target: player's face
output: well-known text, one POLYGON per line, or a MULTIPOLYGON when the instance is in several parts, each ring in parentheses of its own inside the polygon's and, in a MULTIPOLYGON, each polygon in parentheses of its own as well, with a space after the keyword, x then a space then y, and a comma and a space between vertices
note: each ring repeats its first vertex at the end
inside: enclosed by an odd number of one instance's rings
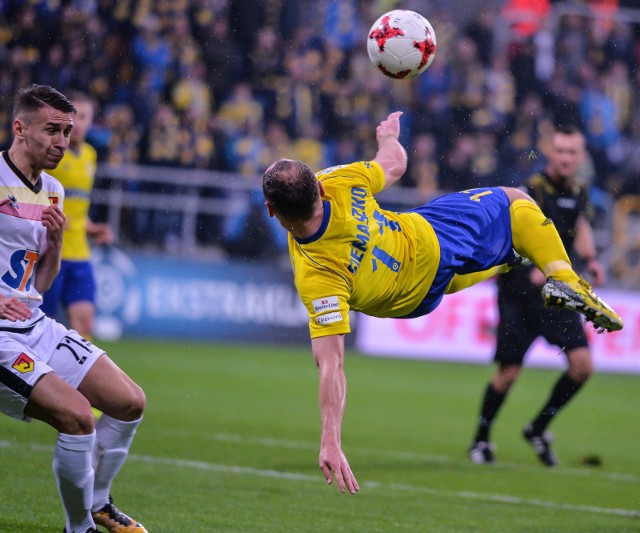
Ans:
POLYGON ((553 135, 552 143, 549 155, 549 161, 552 172, 556 175, 566 178, 575 178, 579 167, 583 161, 585 156, 584 137, 579 133, 566 134, 557 132, 553 135))
POLYGON ((74 118, 73 128, 71 132, 71 142, 74 146, 83 143, 92 124, 94 112, 92 103, 88 101, 74 101, 73 103, 76 108, 77 112, 74 118))
POLYGON ((55 109, 49 106, 45 106, 36 112, 22 118, 17 118, 14 122, 14 132, 23 138, 26 159, 31 163, 32 168, 48 170, 56 168, 60 162, 69 145, 70 139, 70 134, 74 124, 74 118, 72 113, 66 113, 55 109))

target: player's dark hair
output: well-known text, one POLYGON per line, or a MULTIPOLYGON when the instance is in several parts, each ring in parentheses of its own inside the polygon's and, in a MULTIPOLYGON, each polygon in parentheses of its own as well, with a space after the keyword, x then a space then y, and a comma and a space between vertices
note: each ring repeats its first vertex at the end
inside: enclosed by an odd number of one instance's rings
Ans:
POLYGON ((13 112, 14 118, 20 114, 37 112, 45 106, 49 106, 59 111, 66 113, 76 113, 76 108, 66 96, 51 86, 33 84, 17 91, 14 101, 13 112))
POLYGON ((311 168, 303 162, 297 160, 281 159, 274 163, 263 175, 263 191, 265 198, 276 212, 284 218, 305 221, 310 219, 314 212, 314 208, 319 195, 317 180, 311 168))
POLYGON ((575 124, 571 123, 565 123, 563 124, 556 124, 554 127, 554 131, 557 133, 566 134, 564 135, 582 134, 582 130, 575 124))

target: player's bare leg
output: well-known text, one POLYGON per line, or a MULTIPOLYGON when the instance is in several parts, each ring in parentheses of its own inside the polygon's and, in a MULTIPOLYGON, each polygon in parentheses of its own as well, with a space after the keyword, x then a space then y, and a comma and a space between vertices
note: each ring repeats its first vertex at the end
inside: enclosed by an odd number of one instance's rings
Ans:
POLYGON ((78 301, 70 304, 67 309, 67 313, 69 321, 70 328, 75 330, 84 338, 91 341, 93 334, 93 323, 95 311, 95 307, 93 303, 88 301, 78 301))

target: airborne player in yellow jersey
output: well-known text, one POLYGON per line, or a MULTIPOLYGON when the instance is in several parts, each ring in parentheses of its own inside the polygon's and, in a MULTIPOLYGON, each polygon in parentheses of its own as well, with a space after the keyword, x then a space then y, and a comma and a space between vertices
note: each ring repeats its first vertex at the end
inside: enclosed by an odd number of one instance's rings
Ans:
POLYGON ((401 215, 380 209, 370 191, 380 191, 384 184, 384 174, 377 162, 360 162, 331 168, 316 174, 323 192, 323 216, 322 223, 317 233, 306 238, 295 238, 290 235, 295 284, 310 314, 311 337, 349 333, 349 309, 360 310, 374 316, 389 317, 405 316, 416 308, 423 296, 422 288, 431 284, 437 268, 439 256, 436 237, 430 225, 418 214, 401 215), (417 246, 426 252, 418 254, 417 246))
POLYGON ((372 161, 334 167, 315 174, 301 161, 282 159, 272 164, 263 175, 263 190, 270 215, 275 216, 289 233, 289 248, 296 287, 309 314, 313 354, 319 369, 319 396, 322 425, 319 464, 328 483, 335 478, 341 491, 357 492, 359 487, 341 447, 341 431, 346 399, 346 380, 344 372, 344 335, 350 331, 348 310, 353 309, 373 316, 401 318, 424 315, 434 310, 445 295, 475 284, 518 262, 520 256, 530 259, 548 278, 542 292, 547 305, 574 309, 582 313, 600 329, 610 331, 622 329, 621 318, 594 294, 589 285, 575 273, 555 227, 528 195, 518 189, 503 187, 477 189, 446 195, 406 213, 397 213, 381 209, 373 195, 397 181, 406 170, 407 154, 398 141, 401 112, 391 114, 377 126, 378 151, 372 161))
POLYGON ((86 339, 92 339, 96 285, 90 258, 91 253, 88 237, 93 238, 97 244, 109 244, 113 242, 113 233, 107 224, 95 223, 89 219, 90 195, 93 187, 97 161, 95 149, 84 141, 93 121, 94 110, 92 100, 86 95, 76 92, 70 92, 69 97, 77 110, 71 135, 69 148, 59 166, 49 173, 59 180, 65 189, 65 210, 66 221, 63 238, 62 263, 59 275, 45 295, 41 309, 49 316, 55 319, 59 303, 62 303, 68 315, 69 326, 86 339))

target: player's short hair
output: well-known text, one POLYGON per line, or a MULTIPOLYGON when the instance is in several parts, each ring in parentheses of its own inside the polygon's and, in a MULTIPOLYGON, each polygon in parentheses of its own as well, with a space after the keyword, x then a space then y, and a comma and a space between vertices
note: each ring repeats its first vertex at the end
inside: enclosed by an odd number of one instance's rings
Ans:
POLYGON ((76 113, 76 108, 67 96, 52 87, 44 85, 33 84, 29 86, 18 90, 14 99, 13 116, 16 117, 22 114, 29 114, 37 112, 45 106, 49 106, 59 111, 66 113, 76 113))
POLYGON ((316 202, 319 196, 317 180, 315 175, 309 166, 299 160, 280 159, 268 168, 263 177, 263 191, 265 198, 276 212, 285 218, 297 220, 309 220, 313 215, 316 202))
POLYGON ((583 131, 577 124, 573 123, 562 123, 554 125, 553 136, 557 135, 570 136, 575 136, 580 139, 581 146, 584 150, 586 147, 586 139, 583 131))
POLYGON ((567 135, 578 134, 582 135, 583 133, 581 129, 577 125, 573 123, 564 123, 562 124, 556 124, 554 127, 554 132, 567 135))

